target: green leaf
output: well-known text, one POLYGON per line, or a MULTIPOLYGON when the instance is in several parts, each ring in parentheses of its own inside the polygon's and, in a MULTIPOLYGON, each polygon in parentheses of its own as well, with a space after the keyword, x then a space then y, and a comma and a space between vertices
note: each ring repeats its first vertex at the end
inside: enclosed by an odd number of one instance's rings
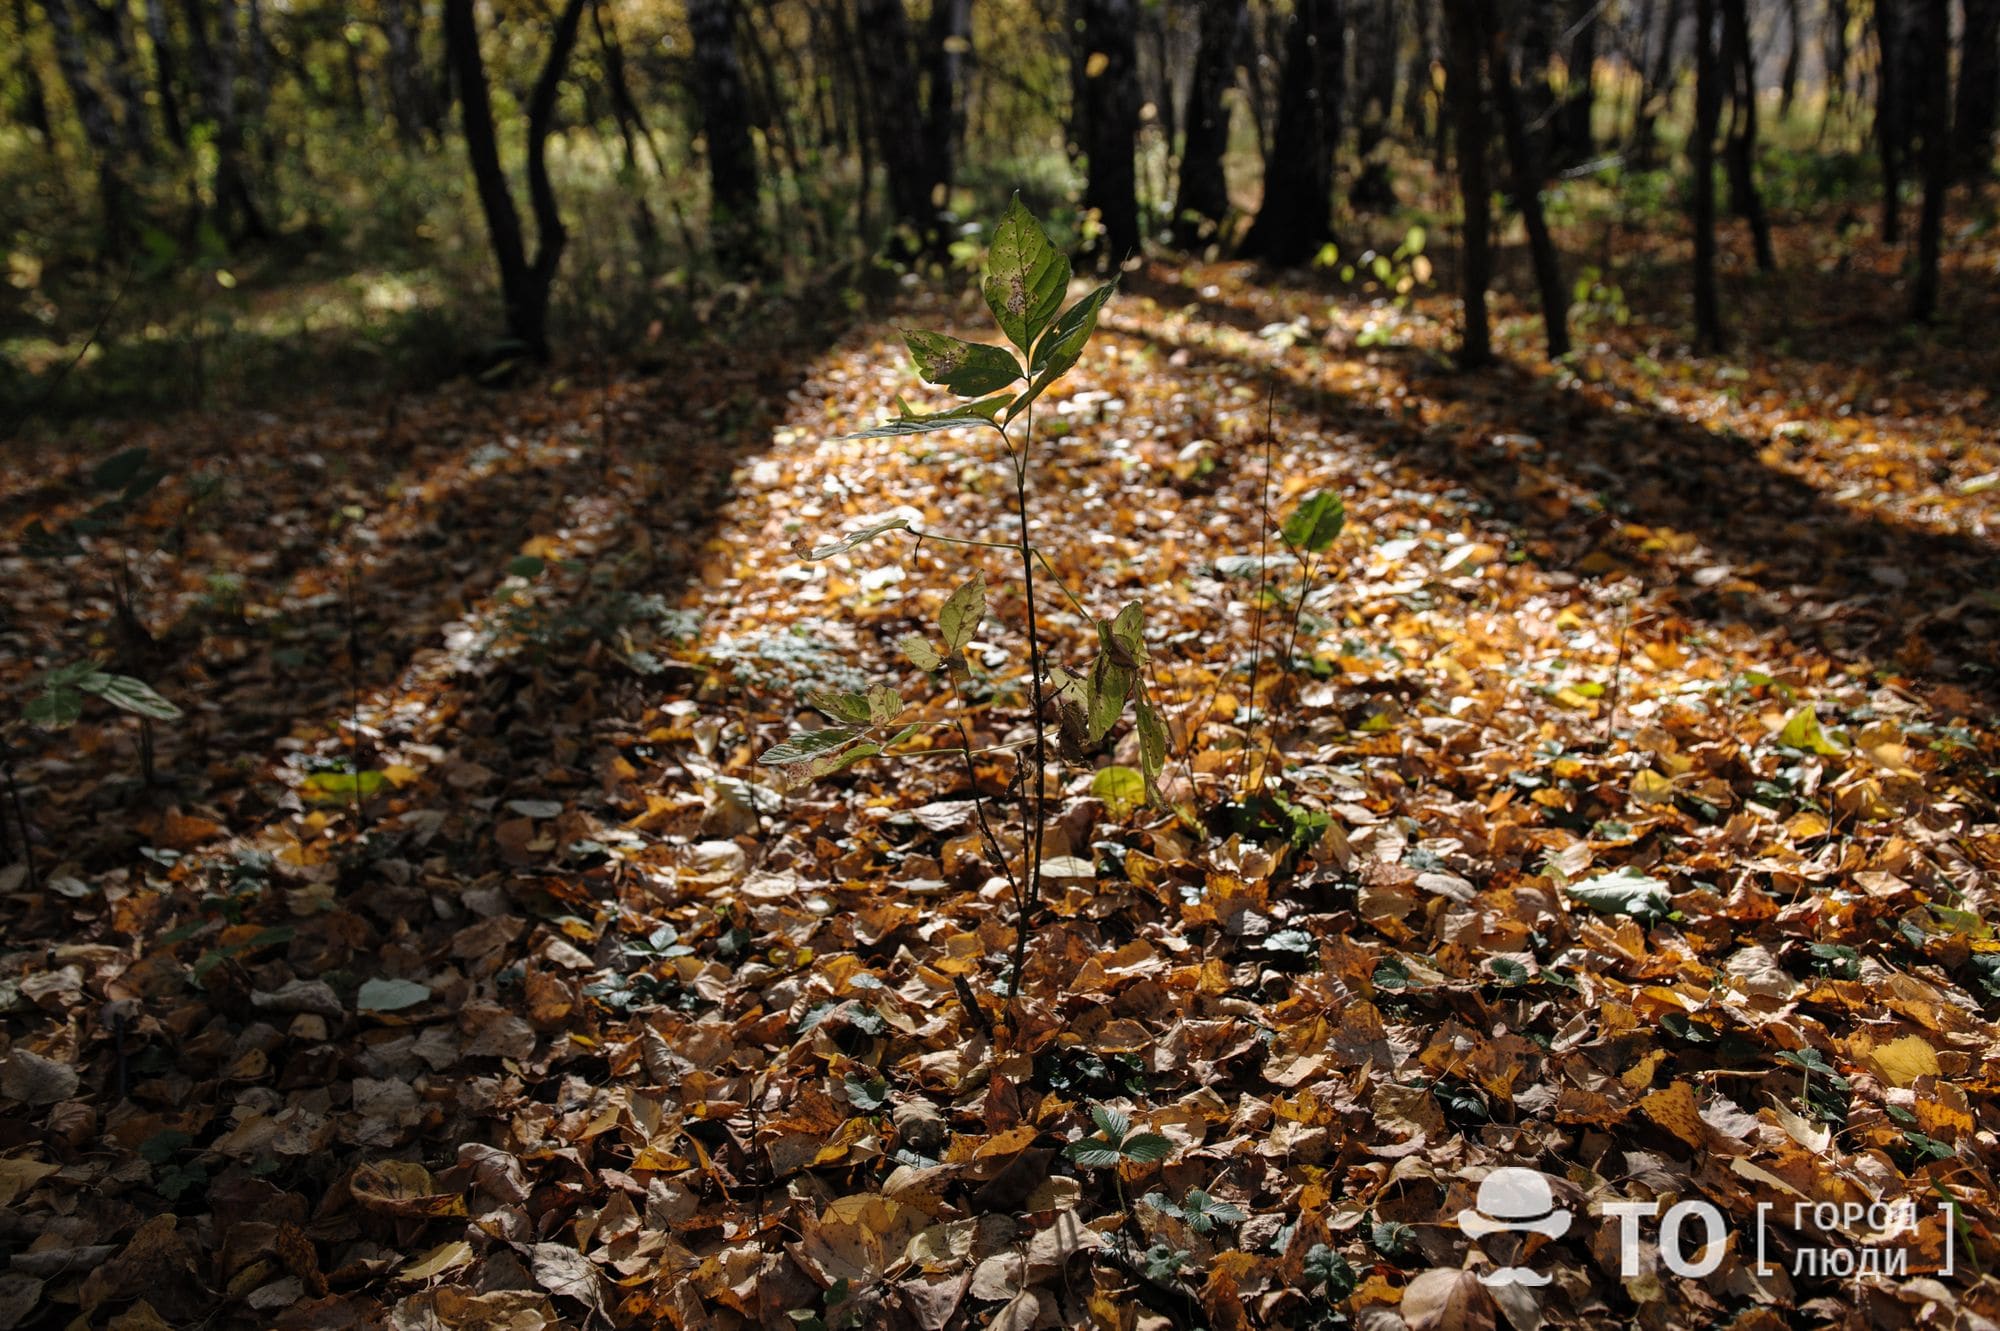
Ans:
POLYGON ((1107 630, 1101 629, 1101 634, 1108 633, 1109 643, 1115 648, 1114 655, 1119 657, 1119 664, 1134 667, 1144 666, 1148 659, 1144 638, 1144 610, 1142 602, 1134 601, 1122 608, 1107 630))
POLYGON ((1142 770, 1149 782, 1156 782, 1163 770, 1167 747, 1167 733, 1165 725, 1148 700, 1141 696, 1136 705, 1137 727, 1140 739, 1142 770))
POLYGON ((1303 549, 1315 554, 1322 553, 1330 547, 1344 526, 1344 502, 1339 494, 1331 491, 1319 491, 1309 497, 1282 526, 1281 531, 1286 542, 1295 549, 1303 549))
POLYGON ((1091 794, 1103 801, 1109 814, 1114 817, 1119 817, 1142 804, 1147 799, 1145 780, 1141 772, 1132 767, 1115 765, 1099 769, 1092 780, 1091 794))
POLYGON ((974 636, 983 620, 986 610, 986 590, 983 576, 976 576, 956 589, 940 610, 938 622, 948 653, 958 653, 974 636))
POLYGON ((835 725, 797 734, 775 745, 756 760, 763 765, 785 765, 810 761, 860 738, 862 732, 856 728, 835 725))
POLYGON ((91 473, 91 487, 100 490, 121 490, 139 477, 150 457, 150 449, 144 445, 124 450, 100 462, 91 473))
POLYGON ((1126 1139, 1119 1148, 1126 1158, 1143 1163, 1158 1163, 1172 1153, 1172 1144, 1166 1137, 1153 1133, 1141 1133, 1126 1139))
POLYGON ((432 990, 427 985, 404 979, 370 979, 360 986, 356 1000, 357 1008, 364 1011, 389 1012, 411 1007, 426 1001, 432 996, 432 990))
POLYGON ((520 555, 510 560, 506 567, 507 574, 526 579, 531 579, 541 574, 546 569, 546 561, 540 557, 531 555, 520 555))
POLYGON ((1075 365, 1094 331, 1099 314, 1118 286, 1117 278, 1097 288, 1069 308, 1054 324, 1048 335, 1037 348, 1032 363, 1033 379, 1044 388, 1075 365))
POLYGON ((1102 1134, 1114 1144, 1120 1143, 1130 1133, 1131 1127, 1129 1117, 1119 1110, 1103 1105, 1093 1105, 1088 1113, 1102 1134))
POLYGON ((844 1077, 844 1084, 850 1103, 864 1113, 872 1113, 881 1109, 888 1103, 889 1094, 886 1079, 879 1077, 869 1078, 850 1072, 844 1077))
POLYGON ((1098 312, 1115 289, 1115 281, 1099 288, 1070 308, 1043 341, 1034 358, 1030 387, 1007 407, 1004 420, 1010 422, 1022 413, 1075 364, 1095 327, 1098 312))
POLYGON ((1019 363, 1005 349, 985 344, 971 343, 939 333, 905 329, 904 338, 922 378, 962 396, 977 397, 997 392, 1023 376, 1019 363))
POLYGON ((907 517, 899 516, 877 521, 825 545, 813 547, 800 556, 808 562, 817 562, 845 552, 892 531, 909 529, 910 522, 907 517))
POLYGON ((125 711, 157 720, 175 720, 182 716, 181 710, 156 692, 145 682, 129 676, 102 674, 94 674, 80 681, 79 686, 84 692, 95 694, 125 711))
POLYGON ((1778 737, 1778 742, 1788 747, 1828 756, 1840 755, 1848 751, 1846 747, 1823 729, 1813 706, 1809 705, 1798 710, 1787 722, 1778 737))
POLYGON ((895 720, 904 709, 903 699, 893 688, 878 685, 870 689, 866 695, 867 721, 870 725, 886 725, 895 720))
POLYGON ((1086 739, 1093 745, 1102 740, 1119 718, 1136 679, 1136 672, 1113 661, 1107 652, 1100 652, 1095 659, 1086 684, 1085 699, 1086 739))
POLYGON ((51 687, 28 703, 24 709, 24 715, 27 721, 42 728, 53 731, 65 730, 81 718, 84 696, 78 689, 67 687, 51 687))
POLYGON ((1072 274, 1069 259, 1054 248, 1041 226, 1016 195, 998 226, 988 252, 986 275, 981 290, 998 325, 1016 347, 1027 353, 1056 315, 1072 274))
POLYGON ((1640 919, 1656 918, 1665 915, 1671 908, 1671 895, 1667 884, 1626 866, 1616 871, 1565 885, 1565 894, 1582 905, 1603 913, 1628 915, 1640 919))
POLYGON ((918 669, 927 672, 937 671, 944 664, 944 658, 922 634, 911 633, 902 636, 898 641, 898 645, 907 659, 918 669))
POLYGON ((311 802, 329 804, 349 803, 356 798, 372 798, 386 783, 386 775, 378 770, 369 769, 356 773, 333 771, 317 772, 306 777, 302 783, 303 793, 311 802))
POLYGON ((854 745, 851 749, 813 759, 809 765, 810 775, 815 778, 831 775, 868 758, 879 755, 884 747, 872 740, 854 745))
POLYGON ((820 711, 836 722, 858 727, 867 727, 871 722, 870 696, 856 692, 835 693, 824 689, 808 695, 807 704, 820 711))
POLYGON ((1003 394, 977 402, 965 404, 947 411, 924 414, 912 413, 904 403, 902 414, 869 429, 837 437, 835 441, 889 438, 918 435, 938 430, 962 427, 982 422, 991 423, 1013 400, 1012 394, 1003 394))
POLYGON ((1106 1168, 1118 1166, 1124 1158, 1119 1150, 1106 1144, 1099 1138, 1090 1138, 1071 1144, 1064 1153, 1077 1165, 1087 1168, 1106 1168))

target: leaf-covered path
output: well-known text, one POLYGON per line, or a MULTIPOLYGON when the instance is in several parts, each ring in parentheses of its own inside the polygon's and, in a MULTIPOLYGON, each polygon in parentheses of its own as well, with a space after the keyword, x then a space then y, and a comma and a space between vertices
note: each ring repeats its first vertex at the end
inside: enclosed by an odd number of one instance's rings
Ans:
MULTIPOLYGON (((1604 322, 1568 369, 1448 370, 1442 314, 1261 285, 1249 268, 1156 268, 1127 283, 1080 367, 1037 408, 1035 538, 1097 616, 1139 597, 1174 743, 1166 794, 1212 816, 1201 833, 1071 768, 1043 860, 1056 867, 1015 1012, 1003 1000, 1012 911, 954 758, 865 763, 813 787, 781 791, 753 758, 800 723, 806 691, 889 680, 941 721, 954 713, 894 649, 978 566, 991 586, 975 660, 1011 678, 1024 651, 1010 563, 897 533, 814 564, 793 549, 898 513, 940 533, 1007 540, 1011 481, 981 436, 840 442, 914 383, 886 323, 818 347, 744 344, 642 375, 116 430, 71 445, 86 458, 145 443, 170 477, 76 556, 4 560, 8 687, 93 652, 156 684, 186 715, 152 727, 159 780, 142 784, 133 723, 98 711, 18 765, 39 874, 4 874, 0 1322, 54 1326, 772 1326, 1028 1326, 1585 1325, 1975 1325, 2000 1313, 1992 1277, 2000 1147, 2000 827, 1995 814, 2000 662, 2000 353, 1880 339, 1868 373, 1791 351, 1691 360, 1660 329, 1604 322), (1919 1204, 1905 1276, 1793 1276, 1800 1235, 1780 1227, 1770 1274, 1746 1245, 1759 1204, 1919 1204), (1539 1292, 1479 1284, 1491 1260, 1454 1219, 1499 1164, 1543 1169, 1579 1223, 1526 1258, 1555 1279, 1539 1292), (1702 1197, 1737 1227, 1712 1274, 1622 1273, 1602 1202, 1702 1197), (1285 673, 1301 569, 1271 541, 1260 614, 1260 529, 1324 488, 1345 497, 1348 526, 1312 582, 1285 673), (1119 1122, 1169 1145, 1113 1168, 1067 1149, 1119 1122), (1223 807, 1261 778, 1285 803, 1232 827, 1223 807), (1943 1199, 1959 1204, 1958 1274, 1940 1279, 1943 1199)), ((0 499, 11 541, 87 510, 86 470, 15 463, 0 499)), ((968 686, 975 748, 1019 741, 1022 699, 968 686)), ((1012 761, 993 755, 977 773, 1004 841, 1019 843, 1012 761)), ((1096 628, 1053 599, 1042 616, 1059 662, 1080 666, 1096 628)), ((926 296, 894 322, 972 328, 973 307, 926 296)), ((1122 730, 1094 766, 1134 761, 1122 730)))

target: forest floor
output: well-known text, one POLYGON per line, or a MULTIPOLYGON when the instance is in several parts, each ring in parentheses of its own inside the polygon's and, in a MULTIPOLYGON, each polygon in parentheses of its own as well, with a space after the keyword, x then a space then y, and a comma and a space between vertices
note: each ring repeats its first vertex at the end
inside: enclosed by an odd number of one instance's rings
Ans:
MULTIPOLYGON (((754 757, 800 724, 805 690, 892 679, 908 698, 930 691, 893 647, 978 567, 992 607, 974 655, 997 678, 1022 669, 1021 602, 1009 562, 897 535, 809 565, 792 546, 908 510, 942 532, 1008 539, 1006 464, 975 436, 839 443, 916 388, 891 323, 982 329, 977 306, 933 293, 825 343, 760 339, 638 371, 116 426, 10 461, 0 489, 3 684, 25 701, 38 671, 95 654, 157 686, 185 715, 151 724, 149 782, 136 722, 96 703, 65 733, 19 729, 16 777, 38 864, 1 868, 0 1325, 116 1327, 967 1326, 1987 1326, 2000 1317, 2000 706, 2000 307, 1988 252, 1955 270, 1953 324, 1919 335, 1894 328, 1895 253, 1784 233, 1785 277, 1730 276, 1741 350, 1705 359, 1608 290, 1592 297, 1571 364, 1541 366, 1532 322, 1504 305, 1502 368, 1456 373, 1443 299, 1404 309, 1216 264, 1131 273, 1084 360, 1038 412, 1036 538, 1098 616, 1141 598, 1175 754, 1165 784, 1207 827, 1128 801, 1127 782, 1067 768, 1045 859, 1053 873, 1017 1005, 1001 981, 1014 921, 956 761, 876 762, 788 791, 754 757), (1661 1270, 1652 1228, 1627 1275, 1604 1202, 1706 1199, 1732 1227, 1712 1272, 1661 1270), (1538 1167, 1576 1222, 1520 1253, 1460 1227, 1489 1169, 1538 1167), (94 507, 90 458, 144 445, 169 474, 64 557, 30 557, 26 544, 94 507), (1315 573, 1284 672, 1301 572, 1263 532, 1321 488, 1345 498, 1348 526, 1315 573), (1074 1143, 1127 1129, 1166 1140, 1109 1168, 1074 1143), (1796 1203, 1859 1204, 1843 1235, 1793 1225, 1796 1203), (1498 1255, 1553 1276, 1545 1288, 1482 1284, 1498 1255), (1867 1211, 1907 1203, 1915 1232, 1868 1236, 1867 1211), (1239 796, 1259 782, 1285 799, 1248 818, 1239 796)), ((1019 696, 972 689, 974 743, 1019 739, 1019 696)), ((1095 630, 1054 600, 1041 618, 1059 661, 1079 664, 1095 630)), ((1019 844, 1011 763, 978 771, 1002 840, 1019 844)))

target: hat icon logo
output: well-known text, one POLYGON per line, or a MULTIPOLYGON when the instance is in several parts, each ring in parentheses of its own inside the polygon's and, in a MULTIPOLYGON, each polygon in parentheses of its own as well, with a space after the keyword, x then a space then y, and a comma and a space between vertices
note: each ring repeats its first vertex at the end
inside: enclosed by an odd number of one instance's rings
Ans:
MULTIPOLYGON (((1479 1185, 1475 1206, 1458 1211, 1457 1218, 1461 1230, 1476 1240, 1498 1233, 1538 1234, 1553 1240, 1568 1232, 1573 1216, 1566 1208, 1556 1207, 1548 1178, 1538 1171, 1517 1167, 1493 1169, 1479 1185)), ((1538 1286, 1549 1284, 1550 1277, 1519 1266, 1503 1266, 1478 1278, 1489 1286, 1521 1285, 1538 1286)))

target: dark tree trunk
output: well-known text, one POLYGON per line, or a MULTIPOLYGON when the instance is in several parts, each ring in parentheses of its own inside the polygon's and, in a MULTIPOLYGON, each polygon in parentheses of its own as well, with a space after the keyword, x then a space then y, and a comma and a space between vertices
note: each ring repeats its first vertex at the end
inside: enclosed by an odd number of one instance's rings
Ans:
POLYGON ((1788 117, 1794 103, 1802 62, 1803 35, 1802 30, 1802 15, 1799 0, 1785 0, 1787 39, 1786 57, 1780 73, 1780 98, 1778 112, 1781 122, 1788 117))
POLYGON ((19 112, 21 120, 40 135, 45 147, 55 150, 53 123, 50 116, 46 89, 28 42, 29 18, 25 0, 13 0, 14 25, 18 36, 15 52, 18 75, 21 81, 19 112))
POLYGON ((1964 0, 1965 21, 1953 136, 1955 169, 1961 177, 1984 177, 1993 171, 1996 125, 2000 125, 2000 0, 1964 0))
POLYGON ((932 198, 939 212, 947 206, 966 132, 965 70, 971 50, 971 0, 933 0, 927 35, 925 123, 924 142, 929 151, 929 172, 932 198))
POLYGON ((1088 163, 1083 206, 1096 211, 1104 231, 1096 248, 1100 257, 1115 265, 1138 253, 1140 244, 1135 155, 1140 100, 1136 56, 1136 7, 1132 0, 1078 0, 1080 41, 1072 50, 1073 78, 1078 88, 1079 139, 1088 163))
POLYGON ((1434 8, 1432 0, 1416 0, 1411 9, 1411 41, 1404 78, 1402 116, 1404 136, 1412 143, 1421 143, 1426 136, 1426 121, 1432 87, 1432 63, 1434 56, 1434 8))
POLYGON ((1776 265, 1769 226, 1755 178, 1755 159, 1758 135, 1754 53, 1751 47, 1745 0, 1721 0, 1722 11, 1724 63, 1733 98, 1731 129, 1724 147, 1732 213, 1746 221, 1751 229, 1756 262, 1760 271, 1773 271, 1776 265))
POLYGON ((1234 82, 1245 15, 1245 0, 1200 0, 1198 46, 1186 108, 1186 137, 1180 167, 1174 222, 1175 243, 1189 249, 1212 241, 1230 209, 1223 163, 1229 134, 1229 118, 1224 96, 1234 82))
POLYGON ((1823 140, 1833 109, 1848 102, 1851 62, 1851 52, 1848 36, 1849 9, 1847 0, 1826 0, 1826 11, 1823 22, 1823 53, 1827 94, 1818 135, 1823 140))
POLYGON ((545 151, 563 72, 576 41, 584 0, 569 0, 557 21, 547 57, 527 103, 528 187, 538 234, 532 262, 527 255, 521 223, 500 159, 488 85, 471 0, 446 0, 444 14, 448 57, 456 78, 468 153, 499 270, 508 336, 533 358, 548 358, 547 315, 550 290, 567 237, 546 168, 545 151))
POLYGON ((893 221, 912 230, 912 253, 934 246, 937 234, 932 175, 924 135, 910 38, 903 0, 857 0, 857 24, 869 102, 869 120, 885 171, 893 221))
POLYGON ((623 52, 601 0, 589 0, 593 25, 603 62, 605 81, 624 154, 624 171, 633 208, 633 226, 636 239, 649 271, 660 247, 660 230, 645 196, 639 156, 639 144, 644 143, 658 173, 660 165, 639 110, 626 82, 623 52))
POLYGON ((749 114, 744 80, 735 45, 730 0, 688 0, 687 13, 693 48, 693 80, 707 149, 713 205, 712 228, 718 251, 734 266, 749 258, 749 242, 755 228, 758 198, 757 168, 749 128, 749 114))
POLYGON ((263 238, 269 234, 251 190, 244 162, 244 138, 239 99, 239 59, 243 46, 236 0, 216 0, 206 7, 202 0, 187 0, 185 12, 190 34, 190 45, 202 84, 204 113, 213 126, 213 141, 216 158, 212 187, 218 222, 224 234, 235 240, 263 238), (203 29, 207 9, 213 9, 216 28, 212 37, 203 29))
POLYGON ((1488 121, 1480 88, 1481 45, 1480 0, 1444 0, 1447 55, 1447 98, 1453 113, 1459 188, 1464 216, 1460 279, 1463 307, 1463 327, 1458 362, 1464 368, 1477 368, 1493 361, 1487 305, 1492 266, 1490 247, 1490 186, 1487 167, 1488 121))
POLYGON ((63 77, 97 166, 100 203, 109 250, 121 250, 131 241, 134 230, 132 200, 123 168, 123 146, 113 113, 91 77, 87 56, 68 0, 42 0, 50 21, 59 70, 63 77))
POLYGON ((184 151, 188 143, 184 118, 180 107, 175 56, 170 20, 165 7, 165 0, 145 0, 144 12, 149 42, 152 50, 156 92, 159 100, 163 129, 172 148, 184 151))
POLYGON ((381 22, 388 49, 387 77, 392 111, 401 138, 407 143, 417 143, 438 137, 441 127, 424 71, 419 27, 421 7, 413 15, 410 0, 381 0, 381 22))
POLYGON ((1313 258, 1331 238, 1333 158, 1338 144, 1343 85, 1344 33, 1338 0, 1298 0, 1289 25, 1273 145, 1266 165, 1263 202, 1244 243, 1244 253, 1280 265, 1295 265, 1313 258))
POLYGON ((1952 153, 1949 52, 1950 0, 1925 0, 1922 33, 1923 94, 1921 122, 1924 190, 1919 222, 1917 275, 1913 286, 1911 316, 1915 322, 1929 323, 1937 312, 1941 239, 1945 198, 1951 179, 1952 153))
POLYGON ((1912 69, 1912 56, 1920 58, 1921 44, 1913 22, 1915 5, 1922 0, 1875 0, 1875 19, 1879 52, 1877 90, 1876 139, 1882 167, 1883 185, 1881 234, 1884 241, 1895 244, 1901 237, 1901 194, 1914 144, 1916 99, 1921 68, 1912 69))
POLYGON ((1714 148, 1718 128, 1721 92, 1714 37, 1715 0, 1695 0, 1696 109, 1694 130, 1688 143, 1692 177, 1691 202, 1694 255, 1694 300, 1697 347, 1705 351, 1719 350, 1724 343, 1717 296, 1715 225, 1714 148))
POLYGON ((76 0, 98 34, 107 54, 105 69, 108 84, 122 106, 121 128, 126 148, 135 160, 143 163, 151 159, 153 145, 149 128, 149 116, 134 68, 134 59, 127 21, 127 12, 122 0, 76 0))
POLYGON ((1361 84, 1356 102, 1355 152, 1358 174, 1348 189, 1348 202, 1359 211, 1389 212, 1397 206, 1388 154, 1378 151, 1388 138, 1395 101, 1396 56, 1399 31, 1399 6, 1391 0, 1376 0, 1362 9, 1355 25, 1355 70, 1361 84))
MULTIPOLYGON (((1567 13, 1569 42, 1565 53, 1568 81, 1560 116, 1556 159, 1560 164, 1573 165, 1589 160, 1594 151, 1594 73, 1597 60, 1602 0, 1571 0, 1567 13)), ((1501 72, 1494 70, 1493 77, 1498 80, 1501 72)))
POLYGON ((1685 0, 1664 0, 1658 43, 1644 78, 1632 135, 1632 151, 1636 162, 1641 165, 1651 164, 1657 149, 1655 125, 1660 114, 1672 102, 1677 66, 1675 58, 1678 36, 1685 11, 1685 0))
POLYGON ((1533 158, 1533 142, 1526 130, 1511 59, 1495 0, 1479 0, 1479 14, 1483 29, 1487 74, 1499 113, 1509 161, 1512 192, 1529 238, 1532 260, 1544 315, 1547 352, 1551 361, 1568 354, 1570 346, 1567 324, 1569 297, 1562 280, 1557 254, 1541 204, 1540 189, 1543 176, 1533 158))

